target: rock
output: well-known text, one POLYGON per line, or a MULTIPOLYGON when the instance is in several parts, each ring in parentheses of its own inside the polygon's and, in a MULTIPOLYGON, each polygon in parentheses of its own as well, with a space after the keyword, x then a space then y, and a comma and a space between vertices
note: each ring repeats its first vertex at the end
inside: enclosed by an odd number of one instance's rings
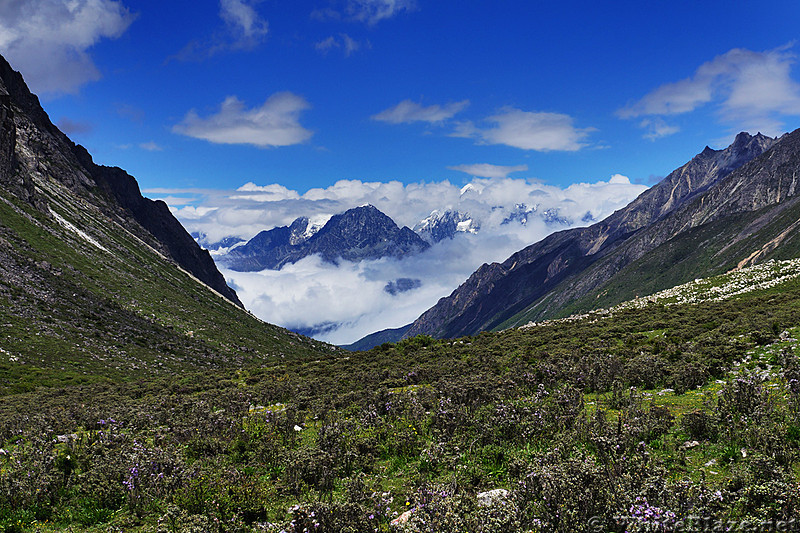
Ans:
POLYGON ((686 449, 691 449, 700 445, 699 441, 693 440, 695 441, 688 441, 684 442, 683 447, 686 449))
POLYGON ((501 488, 476 494, 479 507, 491 507, 505 502, 509 495, 509 491, 501 488))
POLYGON ((403 513, 390 522, 392 527, 400 527, 406 524, 410 519, 412 513, 411 509, 403 513))
POLYGON ((56 437, 56 441, 60 443, 66 443, 70 441, 71 440, 75 440, 79 437, 78 436, 77 434, 67 434, 63 435, 59 435, 56 437))

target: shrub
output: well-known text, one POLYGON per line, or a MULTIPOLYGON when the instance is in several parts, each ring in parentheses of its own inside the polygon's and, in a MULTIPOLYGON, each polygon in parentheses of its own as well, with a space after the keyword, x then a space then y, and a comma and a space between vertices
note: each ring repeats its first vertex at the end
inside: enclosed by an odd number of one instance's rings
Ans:
POLYGON ((683 415, 681 419, 681 427, 692 440, 709 440, 714 441, 717 437, 719 428, 717 420, 715 416, 701 409, 697 409, 683 415))

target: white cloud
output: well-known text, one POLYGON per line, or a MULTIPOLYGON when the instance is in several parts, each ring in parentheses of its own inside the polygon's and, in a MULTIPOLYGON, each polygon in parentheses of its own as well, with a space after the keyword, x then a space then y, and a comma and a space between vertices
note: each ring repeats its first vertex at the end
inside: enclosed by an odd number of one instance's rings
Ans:
POLYGON ((645 118, 639 124, 641 128, 645 128, 649 131, 642 137, 653 140, 671 135, 680 131, 679 127, 667 124, 662 118, 658 117, 654 118, 645 118))
POLYGON ((463 164, 447 168, 466 173, 472 176, 488 178, 505 178, 511 173, 525 171, 529 170, 527 165, 505 166, 489 164, 463 164))
POLYGON ((324 54, 326 54, 332 50, 340 48, 347 58, 362 47, 362 43, 352 38, 348 35, 342 32, 338 37, 334 36, 330 36, 323 40, 316 43, 315 48, 324 54))
POLYGON ((404 11, 413 11, 416 7, 416 2, 413 0, 348 0, 347 8, 347 12, 353 19, 373 25, 382 20, 391 18, 404 11))
POLYGON ((292 200, 299 199, 300 195, 297 191, 291 190, 279 184, 272 184, 264 186, 259 186, 251 182, 249 182, 238 188, 237 191, 245 194, 240 195, 233 195, 230 197, 234 200, 239 199, 263 202, 274 202, 282 200, 292 200))
POLYGON ((299 124, 299 114, 310 107, 305 99, 289 92, 281 92, 271 95, 260 108, 246 109, 243 103, 236 96, 230 96, 221 104, 219 112, 205 118, 200 117, 195 110, 191 110, 180 123, 173 127, 173 132, 219 144, 247 144, 264 147, 288 146, 305 142, 314 134, 299 124))
POLYGON ((136 17, 119 1, 113 0, 27 0, 0 2, 0 50, 14 67, 22 72, 27 82, 34 92, 47 93, 75 93, 83 84, 100 79, 101 75, 88 50, 104 38, 115 39, 123 34, 136 17))
POLYGON ((177 196, 165 196, 158 199, 162 201, 173 207, 182 206, 196 202, 198 199, 193 197, 177 196))
POLYGON ((449 119, 469 105, 469 100, 451 103, 444 106, 437 105, 433 105, 426 107, 410 100, 404 100, 395 106, 387 109, 371 117, 374 120, 386 122, 392 124, 396 124, 418 122, 439 123, 449 119))
MULTIPOLYGON (((470 120, 452 122, 453 130, 448 136, 474 139, 483 144, 500 144, 528 150, 543 151, 576 151, 588 145, 584 140, 596 128, 576 128, 572 117, 565 114, 549 112, 530 112, 511 107, 504 107, 496 114, 487 118, 483 121, 494 126, 480 127, 470 120)), ((418 122, 441 123, 452 118, 470 104, 468 100, 448 104, 445 106, 433 105, 426 107, 410 100, 406 100, 371 117, 374 120, 395 124, 418 122)))
POLYGON ((200 61, 221 52, 236 50, 247 50, 255 48, 265 40, 269 32, 269 22, 261 16, 254 7, 263 0, 220 0, 219 15, 224 25, 211 35, 190 41, 184 48, 174 55, 169 57, 168 61, 174 59, 182 61, 200 61))
POLYGON ((253 6, 256 2, 248 2, 245 0, 220 0, 220 15, 235 38, 233 47, 249 47, 258 43, 267 35, 269 26, 267 21, 261 18, 253 6))
MULTIPOLYGON (((755 52, 744 49, 733 49, 701 65, 691 77, 662 85, 638 100, 617 111, 620 118, 676 115, 691 112, 707 104, 716 103, 719 119, 737 128, 760 131, 772 135, 780 134, 784 115, 800 116, 800 84, 791 78, 791 71, 796 59, 795 55, 785 46, 763 52, 755 52)), ((643 127, 652 127, 653 122, 646 122, 643 127)))
POLYGON ((163 148, 159 145, 153 141, 143 143, 139 144, 139 147, 144 150, 149 151, 163 151, 163 148))
POLYGON ((584 139, 595 128, 576 128, 572 117, 565 114, 549 112, 529 112, 506 106, 500 113, 485 119, 496 126, 485 129, 477 129, 470 125, 462 125, 456 132, 455 136, 473 136, 488 144, 501 144, 527 150, 544 151, 576 151, 586 146, 584 139))
POLYGON ((61 118, 57 124, 58 128, 67 135, 77 135, 89 133, 93 130, 93 124, 83 121, 75 121, 68 118, 61 118))
POLYGON ((145 194, 178 199, 170 208, 189 231, 205 233, 212 242, 230 235, 248 239, 263 230, 290 224, 298 216, 331 215, 369 202, 394 219, 398 225, 412 227, 435 210, 453 209, 470 215, 481 223, 478 235, 459 234, 455 239, 442 241, 424 253, 401 260, 385 259, 354 264, 342 261, 337 267, 312 257, 279 270, 256 273, 223 272, 248 308, 267 321, 294 328, 306 328, 333 321, 340 325, 318 337, 336 343, 348 343, 376 330, 404 325, 451 292, 484 262, 503 261, 512 253, 544 237, 553 231, 585 224, 605 217, 628 203, 647 188, 630 182, 625 176, 616 175, 607 180, 575 184, 562 188, 526 179, 513 179, 506 177, 474 178, 465 193, 460 186, 446 181, 429 183, 369 182, 342 180, 329 187, 312 189, 302 194, 278 184, 261 186, 250 182, 233 191, 159 189, 145 190, 145 194), (383 290, 386 284, 399 278, 420 279, 423 286, 410 291, 392 295, 383 290), (519 203, 536 209, 525 225, 507 220, 519 203), (544 218, 535 214, 556 209, 559 216, 572 222, 568 225, 546 223, 544 218), (187 197, 202 199, 192 205, 186 204, 187 197))
POLYGON ((372 26, 383 20, 391 18, 402 12, 414 11, 416 7, 416 0, 344 0, 342 8, 334 5, 343 3, 336 0, 332 0, 331 7, 316 9, 312 11, 311 16, 319 20, 338 20, 347 19, 351 21, 363 22, 372 26))

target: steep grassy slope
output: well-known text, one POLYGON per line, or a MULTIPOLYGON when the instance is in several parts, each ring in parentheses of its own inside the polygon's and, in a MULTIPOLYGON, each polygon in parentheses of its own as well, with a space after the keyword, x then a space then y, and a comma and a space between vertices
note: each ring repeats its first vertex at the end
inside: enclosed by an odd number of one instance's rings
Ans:
POLYGON ((120 168, 97 165, 83 147, 76 145, 54 125, 40 105, 37 97, 30 92, 22 77, 0 55, 0 186, 20 199, 45 213, 49 213, 46 201, 37 190, 50 188, 50 182, 56 182, 77 199, 81 200, 81 209, 93 209, 103 213, 114 222, 178 264, 237 305, 242 306, 235 292, 228 286, 207 251, 202 250, 171 213, 164 202, 151 200, 142 196, 136 180, 120 168))
MULTIPOLYGON (((611 279, 586 295, 571 302, 553 302, 558 295, 550 294, 494 328, 499 329, 518 326, 545 316, 566 316, 591 309, 607 307, 636 297, 643 296, 695 279, 698 275, 713 276, 748 265, 773 259, 788 259, 800 256, 800 198, 795 197, 784 203, 767 207, 757 211, 741 213, 692 228, 675 236, 621 270, 611 279), (555 308, 559 311, 552 313, 547 311, 555 308)), ((614 258, 600 261, 582 273, 582 277, 592 277, 596 271, 603 271, 614 258)), ((568 285, 575 280, 567 279, 564 284, 568 285)))
POLYGON ((260 321, 198 281, 103 214, 88 207, 57 182, 52 181, 38 191, 52 210, 49 216, 0 189, 0 350, 0 394, 51 384, 78 383, 105 378, 116 379, 184 371, 188 369, 230 367, 272 358, 330 353, 329 347, 260 321))
POLYGON ((159 531, 182 532, 318 531, 322 533, 393 531, 548 532, 647 531, 656 517, 665 532, 691 519, 751 525, 800 519, 800 358, 800 262, 794 261, 690 285, 661 295, 658 301, 576 319, 450 341, 419 337, 347 357, 271 360, 247 369, 206 371, 119 384, 95 384, 0 397, 0 526, 12 531, 159 531), (495 504, 479 504, 478 492, 504 488, 495 504), (407 524, 396 530, 389 522, 410 510, 407 524), (725 294, 729 299, 702 302, 725 294), (757 283, 758 290, 739 293, 757 283))
POLYGON ((96 165, 84 148, 74 144, 52 124, 21 76, 0 56, 0 395, 39 387, 174 374, 206 368, 232 368, 277 358, 331 354, 336 349, 264 323, 247 313, 210 258, 183 229, 163 202, 155 202, 141 196, 136 180, 121 169, 96 165))

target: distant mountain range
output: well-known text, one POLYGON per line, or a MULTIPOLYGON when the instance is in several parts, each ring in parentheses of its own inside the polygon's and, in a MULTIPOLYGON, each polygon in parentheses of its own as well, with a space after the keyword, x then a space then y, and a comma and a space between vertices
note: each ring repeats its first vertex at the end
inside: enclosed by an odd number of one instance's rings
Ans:
POLYGON ((776 139, 741 132, 730 146, 720 151, 708 148, 611 216, 588 227, 560 231, 516 253, 503 262, 483 265, 448 297, 442 299, 410 325, 397 330, 396 335, 379 335, 383 342, 425 334, 440 338, 456 337, 521 325, 529 321, 563 316, 575 312, 616 304, 630 298, 641 296, 691 280, 768 260, 795 257, 800 251, 800 200, 797 173, 800 168, 800 130, 776 139))
MULTIPOLYGON (((318 254, 326 261, 335 262, 340 259, 356 262, 384 257, 402 258, 425 251, 431 246, 461 234, 478 234, 482 226, 481 221, 469 214, 450 209, 436 210, 416 224, 412 230, 407 227, 400 228, 392 219, 371 204, 347 210, 340 214, 297 218, 289 225, 262 231, 248 241, 232 236, 211 242, 206 235, 197 232, 192 235, 205 249, 210 250, 218 263, 232 270, 241 271, 277 270, 311 255, 318 254)), ((502 223, 526 225, 531 218, 538 217, 548 225, 571 226, 572 221, 560 216, 556 208, 541 210, 536 206, 517 204, 510 208, 494 207, 506 213, 502 223)), ((588 212, 582 223, 592 219, 588 212)))
POLYGON ((426 250, 431 245, 407 227, 399 228, 393 220, 373 206, 369 205, 350 209, 343 213, 332 216, 322 225, 312 225, 307 217, 298 218, 290 225, 262 231, 245 244, 231 249, 228 253, 217 258, 220 263, 233 270, 242 271, 258 271, 266 269, 279 269, 288 263, 294 263, 310 255, 319 254, 324 261, 335 262, 341 259, 357 262, 362 260, 389 257, 398 258, 426 250))

